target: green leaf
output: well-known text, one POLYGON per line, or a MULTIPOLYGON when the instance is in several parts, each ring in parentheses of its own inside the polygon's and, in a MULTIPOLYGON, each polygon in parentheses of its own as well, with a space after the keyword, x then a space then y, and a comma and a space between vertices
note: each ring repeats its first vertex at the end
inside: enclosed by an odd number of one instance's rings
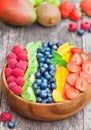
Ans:
POLYGON ((61 55, 56 52, 52 52, 53 57, 57 59, 61 59, 63 57, 61 55))
POLYGON ((58 61, 58 65, 60 66, 62 66, 66 67, 67 63, 66 61, 62 59, 59 63, 58 61))
POLYGON ((52 64, 56 64, 55 65, 57 64, 57 60, 53 58, 50 60, 51 65, 52 64))

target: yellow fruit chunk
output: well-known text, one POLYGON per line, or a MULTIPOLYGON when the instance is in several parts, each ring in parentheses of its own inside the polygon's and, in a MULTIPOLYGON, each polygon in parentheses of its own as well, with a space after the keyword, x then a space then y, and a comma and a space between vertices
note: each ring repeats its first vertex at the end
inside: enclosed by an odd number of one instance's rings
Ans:
POLYGON ((52 93, 52 95, 54 102, 63 102, 64 100, 60 92, 55 89, 54 89, 52 93))
POLYGON ((56 82, 56 90, 60 92, 61 94, 63 92, 64 86, 66 79, 67 76, 69 72, 68 72, 67 68, 62 67, 58 67, 55 74, 56 82))
POLYGON ((72 53, 71 52, 67 52, 64 56, 63 54, 63 59, 67 61, 68 63, 70 59, 72 55, 72 53))
POLYGON ((60 46, 57 50, 57 52, 61 52, 60 51, 65 49, 65 48, 69 46, 69 44, 70 43, 66 42, 61 45, 60 46))

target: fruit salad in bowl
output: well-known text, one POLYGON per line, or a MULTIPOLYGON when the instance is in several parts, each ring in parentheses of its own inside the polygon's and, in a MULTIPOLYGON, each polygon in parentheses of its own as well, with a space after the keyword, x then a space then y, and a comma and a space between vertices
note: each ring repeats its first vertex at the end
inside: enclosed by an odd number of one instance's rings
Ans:
POLYGON ((89 102, 91 98, 91 68, 90 55, 86 53, 80 48, 78 48, 74 46, 67 42, 65 43, 56 42, 55 45, 53 41, 49 41, 48 43, 43 43, 40 41, 35 42, 37 43, 32 42, 28 43, 26 47, 24 48, 23 48, 19 45, 15 45, 7 56, 5 65, 3 69, 1 79, 2 77, 2 89, 4 96, 6 99, 8 103, 15 111, 24 116, 30 118, 38 120, 50 121, 55 120, 62 119, 70 116, 76 113, 82 109, 89 102))

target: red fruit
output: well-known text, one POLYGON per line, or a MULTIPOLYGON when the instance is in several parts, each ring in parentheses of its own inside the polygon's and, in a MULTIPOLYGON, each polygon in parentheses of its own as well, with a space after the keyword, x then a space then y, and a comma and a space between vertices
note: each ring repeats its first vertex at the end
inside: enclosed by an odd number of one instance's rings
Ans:
POLYGON ((22 47, 21 49, 20 45, 16 45, 12 48, 12 52, 16 54, 17 55, 22 52, 22 47))
POLYGON ((24 78, 23 77, 19 77, 15 79, 15 81, 18 85, 22 87, 24 84, 24 78))
POLYGON ((15 86, 17 86, 16 82, 10 82, 12 83, 8 83, 10 84, 8 85, 10 90, 12 91, 15 86))
POLYGON ((81 67, 78 65, 72 62, 69 62, 67 65, 67 69, 71 72, 78 72, 78 74, 81 70, 81 67))
POLYGON ((19 61, 16 66, 18 68, 20 68, 24 70, 25 71, 26 70, 28 66, 28 62, 26 61, 19 61))
POLYGON ((82 11, 86 13, 86 15, 90 16, 91 18, 91 0, 81 0, 80 5, 82 11))
POLYGON ((80 25, 80 28, 84 30, 84 31, 88 31, 90 27, 90 22, 87 20, 83 21, 82 21, 80 25))
POLYGON ((9 24, 14 25, 22 26, 27 25, 33 23, 36 19, 36 12, 34 8, 30 2, 29 0, 0 0, 0 19, 1 19, 5 22, 9 24))
POLYGON ((75 83, 76 90, 77 89, 81 91, 86 91, 88 87, 88 80, 84 77, 80 77, 82 76, 78 77, 75 83))
POLYGON ((80 48, 74 47, 76 48, 71 48, 70 50, 72 54, 77 53, 81 54, 82 53, 82 49, 80 48))
POLYGON ((82 65, 82 70, 87 73, 90 74, 91 74, 91 62, 84 62, 82 65))
POLYGON ((6 112, 2 112, 1 116, 1 120, 4 122, 7 122, 12 120, 12 114, 8 112, 4 111, 6 112))
POLYGON ((11 52, 11 53, 8 54, 6 58, 8 60, 10 60, 12 58, 17 59, 17 58, 16 54, 11 52))
POLYGON ((8 60, 8 67, 12 68, 13 69, 16 67, 17 61, 16 59, 12 58, 8 60))
POLYGON ((68 75, 66 79, 67 82, 72 86, 76 85, 75 84, 75 82, 78 77, 78 73, 72 73, 68 74, 68 75))
POLYGON ((89 74, 83 71, 81 71, 80 74, 80 76, 85 77, 88 81, 88 83, 91 83, 91 74, 89 74))
POLYGON ((68 26, 68 30, 71 31, 76 31, 78 27, 76 23, 74 22, 70 22, 68 26))
POLYGON ((61 2, 60 7, 59 6, 61 13, 62 17, 64 18, 68 18, 70 14, 74 9, 74 4, 72 2, 64 1, 66 2, 61 2))
POLYGON ((15 77, 12 75, 7 77, 7 82, 8 84, 15 81, 15 77))
POLYGON ((6 78, 7 76, 11 76, 12 74, 12 69, 8 67, 5 69, 5 74, 6 78))
POLYGON ((62 93, 63 98, 66 100, 68 100, 68 97, 66 95, 66 90, 71 86, 67 83, 65 83, 63 92, 62 93))
POLYGON ((74 62, 75 64, 80 65, 82 64, 82 59, 80 54, 79 53, 75 53, 71 56, 70 61, 70 62, 74 62))
POLYGON ((22 93, 22 87, 20 86, 14 86, 13 89, 14 94, 18 95, 19 97, 22 93))
POLYGON ((21 60, 27 61, 28 59, 27 54, 22 52, 18 54, 18 58, 19 62, 21 60))
POLYGON ((16 68, 12 70, 12 74, 16 77, 23 77, 24 75, 24 70, 19 68, 16 68))
POLYGON ((70 88, 66 89, 66 95, 69 99, 73 99, 79 96, 80 92, 76 89, 72 87, 68 87, 70 88))
POLYGON ((71 20, 76 21, 80 19, 81 17, 81 12, 78 10, 73 10, 70 14, 70 16, 69 16, 71 20))
POLYGON ((90 55, 86 53, 82 52, 84 53, 81 53, 81 55, 83 62, 90 60, 90 55))

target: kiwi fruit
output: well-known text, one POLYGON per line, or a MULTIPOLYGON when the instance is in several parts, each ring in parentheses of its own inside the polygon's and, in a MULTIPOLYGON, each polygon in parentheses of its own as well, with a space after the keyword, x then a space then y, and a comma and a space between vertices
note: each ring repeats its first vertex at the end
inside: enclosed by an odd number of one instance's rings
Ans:
POLYGON ((47 3, 43 4, 42 4, 38 6, 37 11, 37 21, 42 25, 46 27, 49 27, 57 25, 60 21, 61 19, 61 14, 59 8, 55 5, 47 3))

